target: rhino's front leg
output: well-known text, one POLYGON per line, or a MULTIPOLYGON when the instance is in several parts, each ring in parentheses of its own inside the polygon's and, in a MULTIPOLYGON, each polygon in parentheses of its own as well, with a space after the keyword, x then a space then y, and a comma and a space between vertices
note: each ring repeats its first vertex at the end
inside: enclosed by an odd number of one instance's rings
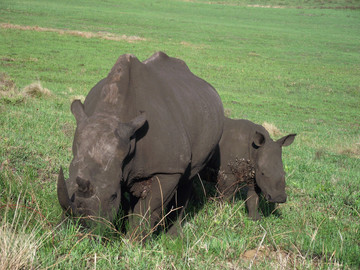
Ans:
POLYGON ((248 184, 248 189, 246 203, 248 210, 249 217, 253 219, 254 220, 260 220, 261 218, 258 211, 259 201, 259 196, 256 190, 255 184, 251 183, 252 184, 248 184))
POLYGON ((128 235, 132 238, 143 240, 160 226, 165 226, 165 218, 167 206, 174 195, 180 179, 181 175, 177 174, 172 175, 157 175, 152 177, 151 186, 145 197, 140 197, 134 207, 132 213, 129 217, 129 226, 128 235))
POLYGON ((193 187, 192 183, 193 179, 182 179, 179 184, 170 205, 173 212, 169 213, 169 217, 170 225, 169 229, 167 232, 171 237, 175 237, 179 235, 182 231, 181 222, 183 218, 185 210, 187 206, 192 193, 193 193, 193 187))

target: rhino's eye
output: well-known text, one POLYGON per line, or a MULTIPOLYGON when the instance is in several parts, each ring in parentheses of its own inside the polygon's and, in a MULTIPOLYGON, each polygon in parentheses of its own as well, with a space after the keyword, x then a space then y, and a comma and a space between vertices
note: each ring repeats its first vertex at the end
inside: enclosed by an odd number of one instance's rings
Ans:
POLYGON ((116 193, 112 195, 111 194, 110 201, 111 202, 112 202, 117 198, 117 194, 116 193))

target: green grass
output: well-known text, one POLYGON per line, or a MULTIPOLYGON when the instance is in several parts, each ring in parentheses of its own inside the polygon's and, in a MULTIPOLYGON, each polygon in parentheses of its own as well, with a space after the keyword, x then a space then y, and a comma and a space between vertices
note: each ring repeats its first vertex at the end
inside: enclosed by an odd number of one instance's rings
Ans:
POLYGON ((360 7, 360 1, 275 1, 132 1, 36 1, 2 0, 0 4, 0 72, 5 74, 0 84, 0 219, 1 228, 13 228, 21 238, 25 233, 38 235, 30 267, 64 269, 70 268, 129 269, 240 269, 250 266, 257 269, 308 268, 343 268, 358 269, 360 265, 360 117, 360 12, 346 7, 360 7), (74 97, 85 96, 94 84, 107 75, 119 55, 130 52, 143 60, 160 50, 185 60, 194 73, 212 84, 220 94, 227 112, 234 118, 245 118, 260 124, 266 121, 273 124, 284 133, 298 133, 295 143, 284 149, 283 157, 287 178, 288 203, 279 206, 280 217, 273 214, 256 223, 248 219, 243 201, 238 200, 230 204, 208 199, 197 211, 189 209, 182 237, 173 240, 164 235, 151 238, 145 246, 110 230, 101 237, 82 231, 71 223, 58 226, 62 213, 56 197, 56 180, 59 167, 68 168, 71 158, 71 147, 75 122, 70 112, 71 101, 74 97), (56 33, 55 29, 142 37, 147 40, 134 42, 108 40, 56 33), (50 96, 24 96, 24 87, 38 81, 52 92, 50 96), (5 24, 43 27, 50 31, 21 30, 5 27, 5 24), (20 208, 26 226, 9 227, 15 215, 20 208), (282 6, 282 8, 249 7, 249 5, 282 6), (50 236, 41 239, 42 232, 50 236), (14 82, 4 85, 5 80, 14 82))

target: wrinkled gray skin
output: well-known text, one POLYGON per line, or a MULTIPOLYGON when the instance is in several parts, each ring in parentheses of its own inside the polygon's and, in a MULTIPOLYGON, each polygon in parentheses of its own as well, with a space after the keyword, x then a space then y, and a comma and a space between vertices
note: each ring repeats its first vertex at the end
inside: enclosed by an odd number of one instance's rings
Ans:
POLYGON ((61 207, 75 216, 92 217, 100 217, 112 222, 118 213, 124 188, 130 193, 131 206, 130 230, 137 230, 143 216, 151 229, 162 218, 162 210, 172 206, 181 207, 180 216, 187 203, 189 195, 189 180, 199 172, 210 159, 221 137, 223 126, 223 107, 219 96, 214 88, 206 82, 194 75, 183 61, 159 52, 143 62, 131 55, 121 55, 106 78, 102 80, 91 89, 83 104, 78 99, 72 103, 71 110, 76 119, 77 126, 73 143, 73 159, 69 168, 69 179, 65 181, 61 168, 58 180, 58 197, 61 207), (176 194, 176 205, 169 204, 176 194))
POLYGON ((249 179, 236 179, 229 166, 237 159, 242 159, 249 160, 254 165, 255 177, 255 183, 248 184, 247 200, 246 202, 249 214, 252 219, 257 220, 261 218, 258 212, 259 196, 260 190, 269 202, 280 203, 284 203, 287 198, 285 190, 285 174, 282 161, 282 147, 290 145, 294 141, 296 134, 289 134, 276 141, 272 140, 265 128, 250 121, 241 119, 236 120, 225 118, 223 135, 220 141, 218 150, 209 164, 207 169, 210 169, 221 172, 213 178, 205 180, 216 181, 219 192, 227 198, 231 197, 237 189, 239 181, 246 181, 249 179))

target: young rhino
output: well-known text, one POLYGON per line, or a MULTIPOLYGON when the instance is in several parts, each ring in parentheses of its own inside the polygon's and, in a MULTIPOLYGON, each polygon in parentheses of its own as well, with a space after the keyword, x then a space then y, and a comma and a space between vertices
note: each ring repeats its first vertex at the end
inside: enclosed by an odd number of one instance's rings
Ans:
POLYGON ((287 198, 285 190, 285 174, 282 161, 282 147, 290 145, 294 141, 296 134, 289 134, 276 141, 273 141, 264 127, 247 120, 240 119, 236 120, 225 118, 223 134, 219 144, 218 151, 207 167, 201 175, 205 180, 216 181, 218 190, 223 197, 229 198, 235 194, 239 187, 239 183, 246 183, 248 188, 246 204, 248 209, 249 215, 253 220, 259 220, 260 216, 258 212, 259 198, 259 193, 262 192, 264 196, 269 202, 280 203, 284 203, 287 198))

